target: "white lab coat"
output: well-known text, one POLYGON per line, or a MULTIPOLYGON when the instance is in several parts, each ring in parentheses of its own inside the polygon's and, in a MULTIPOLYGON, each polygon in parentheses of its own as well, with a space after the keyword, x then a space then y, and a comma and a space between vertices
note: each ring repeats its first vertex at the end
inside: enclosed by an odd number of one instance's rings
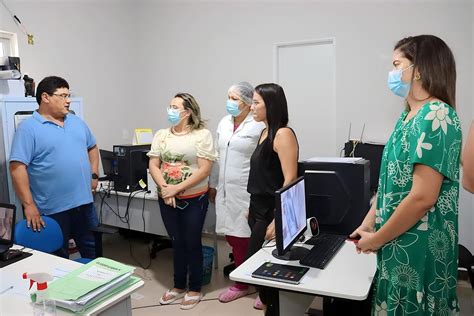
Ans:
POLYGON ((216 232, 237 237, 250 237, 251 232, 245 215, 249 207, 250 195, 247 191, 247 186, 250 167, 250 158, 257 145, 259 137, 265 126, 263 122, 255 122, 250 112, 234 133, 233 131, 234 125, 232 115, 225 116, 220 122, 217 128, 215 143, 219 154, 218 163, 214 163, 209 184, 210 188, 217 188, 216 202, 215 206, 216 210, 216 232))

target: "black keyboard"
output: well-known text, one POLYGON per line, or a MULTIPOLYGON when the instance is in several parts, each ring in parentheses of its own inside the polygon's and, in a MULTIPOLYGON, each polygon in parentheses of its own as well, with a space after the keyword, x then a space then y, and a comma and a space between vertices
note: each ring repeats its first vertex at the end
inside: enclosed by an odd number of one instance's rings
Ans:
POLYGON ((313 248, 300 260, 300 264, 320 269, 324 269, 325 267, 337 252, 342 246, 346 240, 346 236, 333 234, 321 233, 321 234, 312 238, 305 243, 313 246, 313 248))

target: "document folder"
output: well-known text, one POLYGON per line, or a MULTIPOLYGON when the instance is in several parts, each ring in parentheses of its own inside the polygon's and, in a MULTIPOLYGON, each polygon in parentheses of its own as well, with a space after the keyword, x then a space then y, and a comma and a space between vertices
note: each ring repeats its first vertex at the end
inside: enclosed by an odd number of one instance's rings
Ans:
POLYGON ((139 278, 133 278, 131 283, 131 278, 134 268, 112 260, 104 258, 97 258, 89 263, 73 271, 61 278, 51 283, 48 290, 50 298, 56 301, 58 306, 77 312, 88 308, 92 305, 116 292, 117 289, 128 284, 128 286, 139 281, 139 278))

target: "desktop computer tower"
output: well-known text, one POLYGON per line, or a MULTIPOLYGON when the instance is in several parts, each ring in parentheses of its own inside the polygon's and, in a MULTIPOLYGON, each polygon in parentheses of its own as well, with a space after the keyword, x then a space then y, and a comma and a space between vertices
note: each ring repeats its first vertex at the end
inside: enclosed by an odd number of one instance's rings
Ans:
POLYGON ((115 165, 114 186, 114 190, 125 192, 131 192, 142 188, 137 184, 142 179, 146 184, 147 180, 147 169, 149 160, 147 154, 152 145, 148 144, 146 145, 113 145, 113 151, 114 159, 116 160, 115 165))
POLYGON ((370 189, 372 192, 376 192, 378 188, 378 182, 380 171, 382 156, 385 145, 384 144, 364 143, 357 143, 354 141, 349 141, 344 144, 344 153, 345 157, 360 157, 370 161, 370 189))
POLYGON ((313 159, 299 163, 299 173, 305 177, 305 193, 307 217, 316 217, 319 225, 320 231, 330 233, 347 235, 353 232, 362 222, 369 209, 369 205, 371 196, 370 189, 370 162, 364 159, 354 160, 343 162, 341 158, 331 162, 330 159, 322 159, 319 161, 313 159))

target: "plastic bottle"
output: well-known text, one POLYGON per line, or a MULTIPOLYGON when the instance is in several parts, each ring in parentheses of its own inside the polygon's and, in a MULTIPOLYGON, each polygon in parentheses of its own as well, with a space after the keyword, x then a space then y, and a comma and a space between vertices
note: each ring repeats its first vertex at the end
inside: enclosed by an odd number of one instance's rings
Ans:
POLYGON ((53 278, 50 274, 46 273, 23 273, 22 278, 30 280, 30 288, 29 286, 31 300, 34 302, 34 315, 37 316, 56 315, 56 306, 55 301, 49 298, 48 293, 48 289, 47 282, 53 280, 53 278), (32 290, 32 286, 36 283, 36 291, 32 290))

